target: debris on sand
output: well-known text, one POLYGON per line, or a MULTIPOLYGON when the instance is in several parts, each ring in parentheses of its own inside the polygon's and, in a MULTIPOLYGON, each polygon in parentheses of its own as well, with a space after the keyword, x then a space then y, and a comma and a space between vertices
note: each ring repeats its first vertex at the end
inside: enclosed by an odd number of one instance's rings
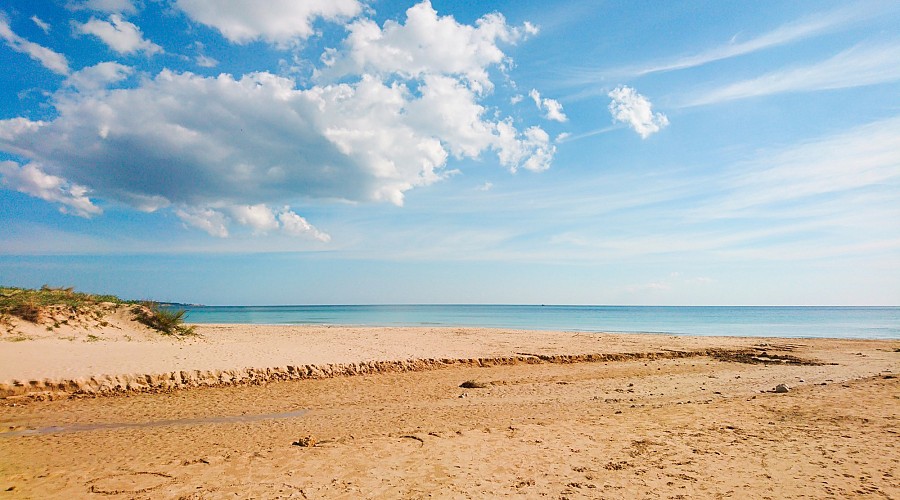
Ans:
POLYGON ((309 435, 301 437, 296 441, 291 444, 295 446, 306 447, 314 447, 316 443, 316 439, 309 435))

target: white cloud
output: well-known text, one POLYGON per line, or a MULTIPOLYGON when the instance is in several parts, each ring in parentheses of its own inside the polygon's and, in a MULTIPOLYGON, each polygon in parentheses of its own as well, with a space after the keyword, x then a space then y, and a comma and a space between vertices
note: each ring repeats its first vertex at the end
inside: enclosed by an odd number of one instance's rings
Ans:
MULTIPOLYGON (((665 60, 648 63, 642 63, 616 69, 586 69, 576 72, 576 76, 570 78, 568 83, 574 85, 590 84, 596 88, 596 82, 612 78, 631 78, 655 73, 681 70, 703 66, 708 64, 778 47, 842 30, 870 19, 890 13, 893 7, 889 2, 857 2, 850 6, 812 15, 789 22, 763 33, 744 39, 743 33, 739 32, 728 41, 712 47, 702 49, 692 54, 672 57, 665 60)), ((592 95, 594 91, 584 91, 580 95, 592 95)))
MULTIPOLYGON (((402 203, 405 191, 444 179, 448 154, 473 157, 494 149, 503 165, 512 170, 520 167, 536 171, 548 169, 554 150, 545 131, 533 126, 520 134, 509 120, 493 122, 482 119, 483 108, 471 101, 473 92, 449 79, 435 77, 425 80, 418 98, 400 84, 387 85, 370 76, 357 83, 297 90, 293 81, 266 73, 249 74, 238 81, 227 75, 209 78, 165 71, 135 88, 57 94, 55 106, 59 116, 50 122, 32 122, 22 119, 0 121, 0 148, 51 166, 66 179, 91 187, 99 196, 134 205, 136 200, 154 199, 154 204, 215 208, 215 204, 254 205, 264 202, 282 202, 299 197, 402 203)), ((218 234, 218 225, 189 223, 218 234)))
POLYGON ((485 192, 490 191, 493 187, 493 183, 489 182, 485 182, 477 187, 476 190, 479 191, 485 192))
POLYGON ((89 10, 107 13, 121 13, 132 14, 138 11, 131 0, 86 0, 82 1, 71 2, 68 7, 75 10, 89 10))
POLYGON ((779 213, 783 204, 800 200, 813 200, 823 195, 847 194, 856 190, 885 186, 900 179, 900 118, 895 117, 861 126, 841 134, 817 139, 737 165, 727 185, 719 187, 729 195, 715 204, 714 209, 705 210, 717 217, 734 216, 752 209, 766 207, 779 213))
POLYGON ((313 21, 319 18, 331 21, 338 21, 354 17, 361 12, 363 6, 356 0, 269 0, 262 2, 251 0, 177 0, 176 5, 193 20, 216 29, 227 39, 234 43, 244 44, 257 40, 263 40, 281 46, 289 46, 293 41, 306 39, 314 34, 313 21))
POLYGON ((114 62, 104 62, 84 68, 72 74, 64 83, 65 86, 71 87, 81 92, 91 92, 106 88, 108 85, 120 82, 133 73, 133 68, 114 62))
POLYGON ((785 24, 767 32, 740 42, 732 41, 728 44, 712 48, 693 55, 682 57, 666 62, 626 72, 638 75, 691 68, 717 61, 747 54, 766 49, 776 47, 819 35, 860 20, 872 17, 882 12, 885 7, 874 4, 855 5, 851 8, 842 8, 824 14, 812 16, 785 24))
POLYGON ((111 14, 108 21, 92 18, 84 24, 75 24, 78 32, 95 36, 99 38, 113 50, 121 54, 127 54, 142 51, 148 55, 152 55, 163 51, 161 47, 144 38, 140 28, 124 19, 118 14, 111 14))
POLYGON ((239 205, 230 207, 230 211, 235 220, 240 224, 251 227, 256 233, 263 234, 279 228, 279 224, 272 210, 264 204, 257 204, 255 205, 239 205))
POLYGON ((293 236, 308 236, 327 244, 331 239, 330 235, 320 231, 309 223, 306 219, 291 211, 289 207, 284 207, 282 211, 278 213, 278 220, 281 224, 284 232, 293 236))
POLYGON ((644 96, 638 93, 634 89, 627 86, 619 86, 607 94, 612 100, 609 105, 609 109, 614 121, 627 124, 644 139, 666 127, 669 123, 668 117, 661 113, 653 113, 651 102, 644 96))
POLYGON ((32 15, 30 19, 45 33, 49 33, 51 29, 51 26, 45 22, 36 15, 32 15))
MULTIPOLYGON (((5 141, 14 141, 18 136, 37 132, 40 127, 44 126, 48 122, 38 121, 33 121, 20 117, 4 120, 0 120, 0 140, 5 141)), ((18 154, 21 150, 10 148, 10 151, 18 154)))
POLYGON ((498 43, 515 43, 534 31, 526 26, 519 28, 509 26, 502 15, 496 13, 483 16, 472 26, 458 23, 452 16, 440 17, 427 0, 407 9, 406 24, 388 20, 381 29, 374 21, 362 19, 350 24, 348 37, 343 41, 344 49, 328 59, 328 66, 318 74, 324 80, 338 79, 346 75, 367 73, 379 75, 396 74, 409 79, 431 74, 458 75, 476 92, 490 91, 493 87, 486 69, 490 66, 503 64, 506 58, 498 43))
POLYGON ((26 54, 43 65, 47 69, 61 75, 66 75, 69 71, 68 62, 65 56, 45 47, 27 40, 14 33, 6 20, 0 12, 0 36, 5 42, 8 47, 17 52, 26 54))
POLYGON ((900 80, 900 43, 875 46, 858 45, 819 63, 772 72, 756 78, 735 83, 705 92, 689 101, 687 106, 707 105, 731 100, 782 93, 811 91, 858 87, 900 80))
POLYGON ((186 226, 197 228, 202 230, 213 236, 224 238, 229 235, 227 227, 228 221, 227 217, 222 213, 213 209, 205 208, 188 207, 176 210, 176 215, 183 221, 186 226))
POLYGON ((557 143, 564 143, 578 140, 602 134, 614 131, 620 128, 619 126, 613 125, 611 126, 604 127, 575 135, 568 133, 561 133, 556 140, 557 143))
POLYGON ((17 163, 10 161, 2 161, 0 165, 0 179, 3 185, 11 189, 48 201, 62 204, 61 212, 87 217, 101 213, 101 209, 93 204, 86 195, 88 191, 84 186, 69 183, 59 177, 45 173, 37 164, 30 163, 20 167, 17 163))
MULTIPOLYGON (((209 77, 166 70, 126 88, 108 88, 132 75, 132 68, 108 61, 76 72, 52 98, 56 118, 40 123, 21 118, 0 121, 0 149, 44 166, 64 181, 91 188, 93 196, 148 211, 170 206, 187 226, 199 228, 215 236, 228 236, 230 225, 244 226, 258 234, 279 230, 324 241, 329 237, 286 208, 279 213, 268 207, 286 205, 300 199, 403 203, 406 191, 438 182, 457 172, 448 166, 449 159, 477 158, 496 153, 498 164, 513 172, 522 169, 538 172, 549 168, 557 148, 541 127, 519 127, 513 120, 482 104, 485 89, 491 87, 487 66, 501 64, 506 58, 493 42, 517 39, 534 28, 508 28, 500 15, 485 16, 473 26, 461 25, 451 18, 438 18, 427 1, 409 10, 417 20, 384 28, 391 36, 420 42, 432 34, 415 35, 407 30, 433 28, 471 46, 451 49, 460 53, 472 53, 453 64, 441 58, 446 52, 433 53, 431 64, 419 53, 414 72, 407 73, 406 68, 382 68, 374 73, 342 74, 340 83, 322 83, 302 89, 294 80, 266 72, 209 77)), ((337 60, 351 60, 357 46, 349 42, 329 53, 337 60)))
POLYGON ((567 118, 562 109, 562 104, 553 99, 547 98, 541 98, 540 94, 536 89, 532 89, 529 94, 529 95, 535 103, 538 109, 545 111, 544 117, 549 120, 561 122, 566 122, 567 118))
POLYGON ((219 63, 219 61, 211 57, 205 56, 207 55, 200 55, 196 56, 195 60, 198 66, 206 68, 211 68, 217 66, 219 63))
POLYGON ((498 157, 502 165, 506 166, 511 172, 516 172, 521 167, 536 172, 547 170, 556 151, 556 147, 552 145, 548 134, 538 127, 531 127, 525 131, 525 139, 520 139, 517 131, 509 119, 496 124, 498 134, 497 143, 494 147, 497 151, 498 157))
POLYGON ((310 224, 306 219, 293 212, 289 206, 285 206, 277 213, 263 203, 254 205, 243 205, 221 206, 216 208, 183 207, 176 210, 176 214, 186 226, 200 229, 213 236, 225 239, 230 234, 228 226, 233 222, 250 228, 255 235, 267 234, 274 231, 281 231, 285 234, 296 237, 308 237, 324 243, 330 242, 331 237, 310 224))

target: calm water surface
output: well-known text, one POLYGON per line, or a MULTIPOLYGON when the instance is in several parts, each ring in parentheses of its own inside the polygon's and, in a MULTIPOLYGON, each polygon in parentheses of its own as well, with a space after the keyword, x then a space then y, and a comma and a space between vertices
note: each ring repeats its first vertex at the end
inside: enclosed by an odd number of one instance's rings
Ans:
POLYGON ((644 332, 699 335, 900 339, 900 307, 675 307, 617 306, 460 305, 355 305, 349 306, 188 306, 186 320, 192 323, 289 324, 389 326, 457 326, 597 332, 644 332))

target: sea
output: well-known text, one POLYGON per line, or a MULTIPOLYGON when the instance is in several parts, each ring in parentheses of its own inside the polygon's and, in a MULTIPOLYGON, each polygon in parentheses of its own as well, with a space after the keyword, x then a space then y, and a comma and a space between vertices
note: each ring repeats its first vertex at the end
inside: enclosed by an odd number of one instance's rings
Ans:
POLYGON ((176 306, 186 310, 185 322, 200 324, 341 325, 374 326, 455 327, 482 327, 512 329, 590 332, 653 333, 681 335, 809 338, 900 339, 900 307, 865 307, 673 306, 576 306, 554 305, 298 305, 294 306, 176 306))

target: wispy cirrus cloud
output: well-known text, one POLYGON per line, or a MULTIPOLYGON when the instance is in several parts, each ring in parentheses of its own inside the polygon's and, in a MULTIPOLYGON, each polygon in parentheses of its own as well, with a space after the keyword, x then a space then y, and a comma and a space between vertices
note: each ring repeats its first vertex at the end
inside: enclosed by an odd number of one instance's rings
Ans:
POLYGON ((889 6, 875 2, 868 2, 805 17, 783 24, 763 33, 740 41, 739 33, 725 43, 689 54, 682 55, 647 63, 642 63, 616 68, 594 68, 578 70, 569 83, 575 85, 581 85, 595 82, 602 78, 628 79, 656 73, 683 70, 702 66, 712 63, 790 44, 841 30, 882 14, 887 11, 889 6))
POLYGON ((84 0, 82 1, 70 1, 67 6, 70 10, 87 10, 103 12, 112 14, 117 13, 133 14, 138 11, 132 0, 84 0))
POLYGON ((0 12, 0 39, 3 39, 8 47, 17 52, 26 54, 35 60, 39 62, 46 68, 55 73, 66 76, 69 72, 68 60, 65 56, 50 49, 28 40, 14 33, 5 17, 0 12))
POLYGON ((739 99, 784 93, 838 89, 872 85, 900 80, 900 40, 888 44, 874 45, 857 45, 830 58, 810 65, 789 68, 768 73, 758 77, 730 84, 700 93, 688 98, 685 107, 707 105, 739 99))
POLYGON ((687 69, 784 45, 831 32, 854 23, 877 15, 885 9, 874 3, 855 5, 851 8, 843 8, 789 22, 766 32, 742 41, 733 40, 726 44, 718 46, 696 53, 642 66, 620 69, 623 73, 635 76, 641 76, 654 73, 687 69))
MULTIPOLYGON (((743 216, 760 210, 784 210, 784 204, 804 202, 808 205, 822 205, 821 197, 827 195, 834 196, 855 193, 900 181, 900 116, 867 124, 843 133, 813 140, 734 166, 732 173, 720 188, 725 195, 711 206, 704 207, 703 211, 714 218, 743 216)), ((859 204, 867 205, 867 197, 859 195, 853 199, 859 204)), ((894 195, 895 200, 900 204, 900 196, 894 195)), ((833 210, 844 210, 836 205, 833 210)))
POLYGON ((50 33, 51 26, 36 15, 34 15, 30 18, 34 24, 38 27, 46 34, 50 33))
MULTIPOLYGON (((580 186, 578 190, 566 192, 552 205, 539 205, 541 210, 578 223, 553 235, 549 242, 556 256, 565 255, 570 259, 621 258, 652 255, 715 255, 725 258, 777 261, 874 257, 897 251, 900 247, 900 116, 869 123, 844 131, 813 138, 789 146, 757 152, 755 157, 702 172, 660 172, 658 178, 605 179, 607 186, 580 186), (604 205, 592 205, 582 200, 595 198, 601 192, 604 205), (622 198, 615 198, 622 184, 632 186, 622 198), (629 227, 628 231, 610 231, 614 227, 629 227), (591 226, 595 220, 604 220, 603 225, 591 226), (648 214, 654 214, 655 220, 648 223, 648 214)), ((543 251, 536 244, 534 252, 543 251)))

